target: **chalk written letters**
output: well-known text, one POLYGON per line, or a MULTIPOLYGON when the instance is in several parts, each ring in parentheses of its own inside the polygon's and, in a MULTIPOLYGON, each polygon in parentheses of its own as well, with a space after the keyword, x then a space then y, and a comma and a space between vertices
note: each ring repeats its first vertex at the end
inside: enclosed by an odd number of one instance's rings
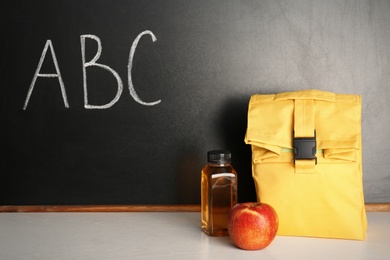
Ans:
MULTIPOLYGON (((100 39, 94 35, 80 35, 81 47, 82 62, 83 74, 84 105, 85 109, 104 109, 109 108, 115 104, 119 99, 123 91, 123 83, 118 73, 110 67, 106 65, 97 62, 102 52, 102 47, 100 39), (115 78, 117 82, 117 93, 112 101, 103 105, 93 105, 89 103, 87 87, 87 73, 86 68, 92 66, 101 68, 110 72, 115 78), (85 60, 85 39, 88 38, 96 41, 98 45, 97 51, 93 59, 89 61, 85 60)), ((65 86, 61 75, 54 49, 51 40, 47 40, 43 50, 36 70, 32 81, 29 88, 23 109, 26 110, 35 86, 36 81, 38 77, 49 77, 58 79, 65 108, 69 108, 69 104, 67 98, 65 86), (50 53, 52 57, 56 73, 47 74, 43 73, 40 73, 42 65, 45 59, 48 49, 50 49, 50 53)), ((133 58, 139 41, 141 37, 147 34, 151 36, 153 43, 157 40, 154 34, 151 31, 147 30, 140 33, 133 42, 130 51, 128 63, 128 87, 131 97, 137 102, 142 105, 149 106, 153 106, 159 104, 162 100, 158 100, 153 102, 146 102, 140 99, 136 91, 132 81, 132 76, 133 58)))

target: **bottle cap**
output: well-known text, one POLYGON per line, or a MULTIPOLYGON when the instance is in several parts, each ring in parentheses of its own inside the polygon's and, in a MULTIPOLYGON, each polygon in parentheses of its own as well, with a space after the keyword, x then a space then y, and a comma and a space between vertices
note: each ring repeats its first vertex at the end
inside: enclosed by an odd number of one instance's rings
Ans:
POLYGON ((223 163, 221 164, 227 163, 231 163, 231 152, 227 150, 211 150, 213 151, 208 151, 207 156, 208 162, 215 163, 223 163))

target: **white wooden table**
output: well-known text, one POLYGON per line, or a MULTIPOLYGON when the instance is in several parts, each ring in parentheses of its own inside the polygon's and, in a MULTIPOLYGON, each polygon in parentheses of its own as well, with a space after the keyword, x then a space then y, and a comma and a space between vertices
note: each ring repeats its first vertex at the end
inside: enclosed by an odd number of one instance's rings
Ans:
POLYGON ((124 259, 128 260, 137 259, 178 259, 182 260, 195 259, 232 259, 236 260, 255 259, 324 259, 328 260, 347 259, 390 259, 390 212, 367 212, 369 224, 366 241, 360 241, 277 236, 270 246, 260 251, 246 251, 236 248, 231 242, 229 237, 209 237, 200 230, 200 212, 131 212, 129 213, 0 213, 0 259, 4 260, 35 259, 43 260, 78 259, 98 259, 111 260, 124 259))

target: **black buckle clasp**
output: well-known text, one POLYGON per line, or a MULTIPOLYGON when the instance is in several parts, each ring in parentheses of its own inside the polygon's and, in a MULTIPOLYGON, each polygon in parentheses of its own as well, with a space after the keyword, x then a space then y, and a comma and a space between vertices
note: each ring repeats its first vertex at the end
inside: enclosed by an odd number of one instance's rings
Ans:
POLYGON ((316 130, 314 130, 314 137, 305 137, 293 138, 294 164, 296 160, 298 160, 307 159, 305 160, 313 159, 315 160, 315 164, 317 164, 316 149, 316 130))

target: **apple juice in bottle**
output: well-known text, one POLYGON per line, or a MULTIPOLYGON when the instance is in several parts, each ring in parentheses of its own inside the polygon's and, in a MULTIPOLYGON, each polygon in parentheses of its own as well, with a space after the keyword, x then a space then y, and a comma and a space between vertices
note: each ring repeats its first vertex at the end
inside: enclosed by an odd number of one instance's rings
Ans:
POLYGON ((221 150, 214 150, 207 153, 208 164, 201 170, 201 207, 202 229, 205 233, 211 236, 228 236, 228 216, 231 209, 237 202, 237 174, 231 164, 231 154, 229 151, 221 150))

